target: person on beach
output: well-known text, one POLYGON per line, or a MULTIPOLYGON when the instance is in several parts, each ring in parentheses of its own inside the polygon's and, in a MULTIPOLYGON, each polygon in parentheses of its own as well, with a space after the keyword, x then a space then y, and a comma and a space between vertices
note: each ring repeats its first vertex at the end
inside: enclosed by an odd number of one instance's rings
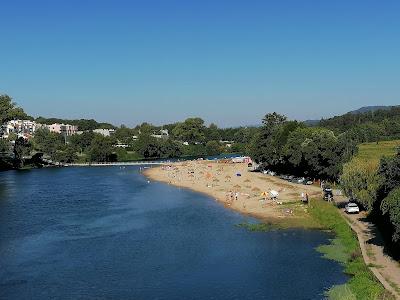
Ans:
POLYGON ((235 199, 237 202, 239 194, 238 192, 235 192, 235 199))

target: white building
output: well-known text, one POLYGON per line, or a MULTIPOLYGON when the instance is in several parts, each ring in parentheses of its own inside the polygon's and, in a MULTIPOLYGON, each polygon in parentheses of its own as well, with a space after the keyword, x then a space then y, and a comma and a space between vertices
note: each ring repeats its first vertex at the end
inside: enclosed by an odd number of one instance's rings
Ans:
POLYGON ((47 125, 47 127, 51 133, 52 132, 53 132, 61 134, 66 136, 70 136, 76 134, 78 131, 78 126, 68 124, 64 124, 54 123, 55 124, 47 125))
POLYGON ((113 129, 94 129, 93 132, 99 134, 104 135, 102 136, 108 137, 114 134, 115 132, 115 130, 113 129))
POLYGON ((4 138, 8 138, 10 134, 14 133, 15 134, 19 137, 29 138, 33 136, 37 128, 37 125, 35 121, 27 120, 11 120, 3 125, 2 136, 4 138))

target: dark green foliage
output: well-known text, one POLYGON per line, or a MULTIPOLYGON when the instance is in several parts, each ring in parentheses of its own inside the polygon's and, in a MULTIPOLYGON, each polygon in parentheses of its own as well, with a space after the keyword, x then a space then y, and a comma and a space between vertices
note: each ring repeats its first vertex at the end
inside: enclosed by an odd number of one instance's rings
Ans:
POLYGON ((5 94, 4 95, 0 95, 0 125, 1 125, 6 122, 15 119, 33 119, 27 115, 22 108, 18 107, 13 101, 11 97, 5 94))
POLYGON ((121 126, 121 127, 116 129, 114 134, 113 137, 118 141, 124 144, 131 145, 133 142, 133 137, 135 134, 135 130, 122 125, 121 126))
POLYGON ((109 129, 113 129, 116 127, 111 124, 107 123, 100 123, 93 119, 88 119, 70 120, 68 119, 50 118, 39 117, 34 120, 38 123, 50 125, 56 123, 60 123, 73 125, 78 126, 79 131, 84 131, 97 129, 100 128, 109 129))
POLYGON ((321 120, 320 126, 328 128, 338 133, 340 133, 348 131, 352 136, 356 140, 360 143, 377 141, 385 139, 395 139, 400 137, 400 105, 389 109, 385 109, 357 114, 349 113, 341 116, 337 116, 326 120, 321 120))
POLYGON ((189 144, 204 143, 205 139, 205 132, 206 128, 204 125, 204 121, 200 118, 188 118, 182 123, 177 124, 173 131, 173 135, 179 140, 183 142, 188 142, 189 144))
POLYGON ((70 144, 66 144, 68 145, 65 145, 59 149, 57 149, 53 156, 55 161, 63 163, 71 163, 75 162, 78 158, 77 154, 77 148, 70 144))
POLYGON ((382 186, 385 194, 387 194, 392 190, 395 188, 400 186, 400 155, 398 154, 394 157, 383 157, 381 160, 379 169, 378 173, 385 179, 382 186))
POLYGON ((221 135, 220 131, 217 126, 213 123, 211 123, 208 128, 205 128, 205 140, 208 141, 220 141, 221 139, 221 135))
POLYGON ((287 170, 291 170, 292 173, 305 174, 312 177, 336 180, 341 172, 342 164, 351 158, 352 155, 356 152, 357 146, 347 135, 335 135, 331 130, 320 128, 308 128, 302 123, 295 121, 286 121, 285 117, 274 113, 266 115, 263 121, 263 126, 255 136, 250 146, 250 154, 256 161, 264 164, 271 168, 287 170))
POLYGON ((61 135, 57 133, 51 132, 47 129, 38 129, 35 133, 33 140, 34 147, 37 151, 42 152, 48 155, 49 155, 52 160, 56 160, 55 153, 56 155, 57 150, 61 149, 64 145, 65 143, 64 139, 61 135))
POLYGON ((10 145, 8 141, 4 139, 0 139, 0 153, 8 152, 10 149, 10 145))
POLYGON ((176 142, 170 139, 160 139, 146 135, 140 135, 139 140, 135 143, 134 147, 137 152, 145 158, 169 158, 178 157, 182 155, 181 146, 176 142))
POLYGON ((68 137, 68 142, 74 146, 75 148, 76 146, 77 151, 81 152, 81 153, 85 151, 89 148, 92 143, 93 139, 95 138, 96 134, 91 131, 86 131, 79 135, 76 135, 78 134, 68 137))
POLYGON ((149 135, 154 134, 157 130, 161 129, 160 128, 153 125, 149 123, 145 122, 135 127, 134 130, 135 134, 139 135, 149 135))
POLYGON ((393 227, 393 233, 392 238, 395 242, 400 240, 400 186, 396 187, 398 188, 393 189, 383 201, 382 200, 381 206, 382 214, 385 215, 387 214, 393 227))
POLYGON ((212 156, 220 154, 222 152, 222 148, 220 143, 217 141, 214 140, 207 142, 205 148, 206 146, 206 152, 208 156, 212 156))
POLYGON ((186 145, 182 147, 183 155, 186 156, 191 156, 195 157, 202 156, 207 156, 207 153, 206 148, 203 144, 200 144, 196 145, 190 145, 186 146, 186 145))
POLYGON ((14 149, 13 151, 14 155, 14 166, 15 168, 19 168, 23 167, 24 163, 24 156, 28 156, 29 155, 32 148, 32 146, 30 142, 21 137, 15 140, 14 149))
POLYGON ((95 135, 90 146, 88 150, 89 151, 89 155, 90 161, 95 162, 109 162, 116 161, 117 159, 116 154, 114 154, 113 143, 110 137, 104 137, 100 135, 95 135))

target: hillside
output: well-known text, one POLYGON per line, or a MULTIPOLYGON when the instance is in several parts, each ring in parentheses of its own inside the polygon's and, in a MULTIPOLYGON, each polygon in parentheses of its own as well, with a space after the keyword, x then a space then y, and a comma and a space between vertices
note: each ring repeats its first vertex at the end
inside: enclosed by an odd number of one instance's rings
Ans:
POLYGON ((347 112, 350 114, 360 114, 365 113, 372 112, 380 110, 390 110, 390 109, 395 106, 367 106, 363 107, 360 107, 362 108, 353 111, 347 112))
POLYGON ((392 109, 393 108, 398 107, 396 106, 366 106, 360 108, 356 110, 350 111, 345 114, 331 117, 332 118, 317 120, 307 120, 303 121, 306 125, 311 127, 320 125, 320 123, 330 122, 332 120, 341 118, 347 115, 358 115, 362 114, 375 112, 380 110, 387 111, 392 109))
POLYGON ((377 144, 376 142, 372 143, 364 143, 360 145, 359 146, 359 151, 356 157, 370 161, 374 161, 378 164, 382 156, 391 156, 395 155, 396 152, 396 148, 400 146, 400 140, 394 140, 392 141, 384 141, 380 142, 377 144))
MULTIPOLYGON (((369 125, 373 124, 382 127, 382 132, 387 136, 392 136, 400 134, 400 106, 395 106, 382 109, 374 110, 373 111, 371 107, 369 111, 357 113, 353 112, 350 112, 340 116, 336 116, 332 118, 321 120, 319 125, 323 127, 329 128, 338 132, 343 132, 361 125, 369 124, 369 125)), ((365 108, 358 111, 365 110, 369 110, 365 108)))

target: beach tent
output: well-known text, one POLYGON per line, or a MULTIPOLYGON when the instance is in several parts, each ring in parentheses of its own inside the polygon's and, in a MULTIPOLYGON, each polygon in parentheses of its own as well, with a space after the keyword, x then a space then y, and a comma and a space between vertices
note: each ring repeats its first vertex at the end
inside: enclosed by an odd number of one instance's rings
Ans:
POLYGON ((279 193, 277 191, 273 190, 272 189, 269 193, 271 198, 276 199, 279 195, 279 193))

